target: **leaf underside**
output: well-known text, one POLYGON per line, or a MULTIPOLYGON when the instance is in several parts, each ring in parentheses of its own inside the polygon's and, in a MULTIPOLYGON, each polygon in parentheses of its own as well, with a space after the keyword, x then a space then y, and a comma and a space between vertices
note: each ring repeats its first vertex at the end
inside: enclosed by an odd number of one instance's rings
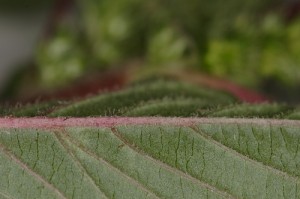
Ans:
POLYGON ((299 151, 300 139, 300 122, 286 119, 299 119, 299 112, 296 107, 277 104, 243 104, 233 97, 225 93, 171 81, 159 81, 141 85, 75 102, 52 102, 0 109, 2 116, 24 117, 41 116, 49 116, 45 118, 0 118, 0 199, 15 198, 135 198, 239 198, 243 199, 264 198, 300 198, 300 155, 299 151), (120 116, 109 118, 97 117, 99 116, 120 116), (68 122, 68 117, 73 117, 73 123, 68 122), (147 116, 169 116, 157 118, 147 116), (277 118, 275 119, 255 119, 253 118, 277 118), (62 116, 66 119, 51 118, 62 116), (211 119, 209 117, 224 117, 211 119))
POLYGON ((251 120, 239 122, 238 118, 235 122, 222 122, 223 118, 212 122, 196 122, 189 125, 154 124, 122 124, 109 127, 69 127, 48 129, 28 128, 1 128, 0 133, 0 198, 300 198, 300 194, 298 190, 300 183, 300 156, 298 152, 300 136, 300 122, 288 126, 271 123, 256 123, 251 120))

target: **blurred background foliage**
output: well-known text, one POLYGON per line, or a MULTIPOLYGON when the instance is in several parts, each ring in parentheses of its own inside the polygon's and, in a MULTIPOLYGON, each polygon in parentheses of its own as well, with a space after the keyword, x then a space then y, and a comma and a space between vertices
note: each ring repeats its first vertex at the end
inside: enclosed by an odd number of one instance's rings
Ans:
POLYGON ((240 85, 251 88, 266 94, 278 100, 299 103, 300 89, 300 31, 299 2, 291 0, 229 0, 225 2, 221 0, 206 1, 202 0, 153 0, 149 1, 137 0, 112 0, 38 1, 34 0, 26 1, 11 0, 3 3, 2 8, 15 10, 26 9, 31 5, 36 10, 46 5, 56 12, 58 3, 65 6, 57 21, 49 27, 37 46, 35 55, 30 66, 14 77, 2 96, 7 97, 14 95, 22 90, 29 90, 33 87, 41 89, 54 89, 69 84, 83 75, 100 71, 117 70, 136 62, 141 73, 157 73, 170 70, 191 70, 210 75, 214 77, 228 79, 240 85))

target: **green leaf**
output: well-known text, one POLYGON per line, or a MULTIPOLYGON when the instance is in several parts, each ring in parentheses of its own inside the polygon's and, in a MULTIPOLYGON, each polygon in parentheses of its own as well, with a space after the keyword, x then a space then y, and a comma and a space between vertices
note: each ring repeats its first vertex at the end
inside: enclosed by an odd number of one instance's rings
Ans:
POLYGON ((185 117, 215 117, 238 118, 256 118, 299 119, 299 109, 291 105, 272 103, 250 104, 239 102, 235 97, 221 91, 210 89, 177 81, 167 80, 158 80, 156 79, 135 84, 121 90, 93 96, 79 101, 61 102, 57 102, 53 101, 33 104, 29 104, 25 106, 13 107, 4 107, 0 108, 0 116, 28 117, 39 116, 62 117, 75 117, 108 116, 129 116, 133 117, 146 116, 185 117))
POLYGON ((40 118, 0 119, 0 198, 275 198, 300 198, 299 186, 300 182, 300 156, 298 152, 300 136, 300 123, 295 121, 279 120, 245 119, 158 118, 148 118, 108 118, 54 119, 40 118))
MULTIPOLYGON (((194 105, 197 107, 204 106, 204 101, 207 101, 207 107, 215 105, 224 105, 232 103, 236 101, 233 97, 226 93, 214 90, 199 87, 181 82, 159 80, 152 82, 148 82, 140 85, 136 85, 119 91, 97 96, 78 102, 72 104, 66 107, 57 110, 51 113, 50 116, 73 116, 77 117, 92 116, 120 116, 130 111, 138 106, 146 106, 149 104, 153 104, 153 101, 174 100, 190 99, 199 101, 194 105)), ((185 113, 176 116, 193 115, 194 110, 191 112, 185 111, 185 113)), ((168 112, 166 108, 165 111, 164 116, 172 116, 172 111, 168 112)), ((185 104, 188 106, 189 102, 185 104)), ((137 114, 133 113, 131 114, 135 115, 137 114)))
POLYGON ((40 116, 44 116, 58 108, 64 106, 68 104, 67 102, 59 101, 51 101, 47 102, 44 102, 31 104, 23 105, 18 105, 15 107, 4 107, 1 109, 0 110, 0 116, 5 116, 24 117, 29 117, 40 116))
POLYGON ((238 104, 230 105, 226 107, 222 107, 214 110, 210 113, 208 115, 212 117, 239 117, 256 118, 260 117, 261 118, 281 118, 285 115, 291 113, 289 112, 293 111, 293 107, 281 104, 273 104, 263 103, 261 104, 238 104))
POLYGON ((158 100, 142 104, 138 106, 134 107, 127 111, 124 115, 127 116, 180 116, 184 117, 195 116, 203 116, 208 112, 209 108, 216 107, 217 104, 204 99, 179 99, 170 99, 166 98, 168 99, 158 100))
POLYGON ((298 107, 296 110, 286 117, 288 119, 300 120, 300 111, 298 107))
POLYGON ((298 151, 300 139, 300 122, 284 119, 287 118, 299 119, 299 110, 295 107, 282 104, 244 104, 239 102, 232 96, 222 92, 175 81, 157 80, 159 81, 148 81, 134 85, 122 90, 111 92, 78 101, 66 102, 46 102, 14 107, 2 106, 1 115, 10 117, 0 118, 0 198, 143 198, 239 198, 243 199, 262 198, 300 198, 298 188, 300 184, 299 173, 300 157, 298 151), (276 119, 242 119, 240 118, 278 118, 276 119), (95 117, 97 116, 119 116, 117 117, 95 117), (52 117, 32 117, 48 115, 52 117))

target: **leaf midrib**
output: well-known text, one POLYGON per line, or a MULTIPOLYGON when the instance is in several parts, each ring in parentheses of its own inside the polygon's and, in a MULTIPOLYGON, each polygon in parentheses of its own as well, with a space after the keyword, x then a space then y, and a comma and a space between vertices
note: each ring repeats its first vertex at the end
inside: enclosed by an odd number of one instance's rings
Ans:
POLYGON ((185 118, 181 117, 86 117, 82 118, 70 117, 59 117, 55 118, 39 117, 34 117, 32 118, 0 118, 0 128, 23 128, 32 129, 30 128, 38 129, 36 128, 48 129, 68 127, 114 127, 120 125, 161 125, 184 126, 191 126, 195 124, 248 124, 270 126, 293 127, 300 127, 300 120, 274 119, 260 119, 238 118, 197 118, 189 117, 185 118))

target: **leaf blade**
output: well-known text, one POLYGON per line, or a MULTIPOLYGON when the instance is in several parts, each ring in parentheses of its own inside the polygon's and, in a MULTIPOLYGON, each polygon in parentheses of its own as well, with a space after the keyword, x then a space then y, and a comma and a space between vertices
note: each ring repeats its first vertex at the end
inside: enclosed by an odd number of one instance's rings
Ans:
MULTIPOLYGON (((76 188, 76 198, 87 196, 91 198, 101 197, 102 193, 104 198, 120 198, 124 197, 139 198, 197 198, 201 197, 216 198, 299 198, 300 196, 297 190, 300 184, 298 165, 300 164, 298 151, 300 122, 273 120, 268 121, 253 119, 203 119, 181 118, 161 118, 160 124, 156 118, 144 118, 141 123, 135 123, 119 118, 111 118, 112 122, 110 126, 100 125, 93 122, 86 126, 79 122, 77 126, 65 125, 67 126, 41 128, 23 127, 18 129, 0 127, 0 140, 1 146, 34 172, 56 188, 67 198, 74 197, 70 191, 76 188), (59 169, 51 170, 54 150, 59 161, 63 156, 69 167, 65 167, 62 163, 63 173, 59 169), (74 175, 76 179, 82 179, 85 185, 79 183, 82 187, 78 189, 78 182, 68 176, 74 175), (62 188, 59 181, 65 182, 70 188, 62 188), (283 157, 283 167, 275 163, 283 157), (52 180, 56 177, 48 178, 52 174, 57 177, 57 181, 52 180), (38 147, 36 144, 36 140, 40 141, 38 147), (271 148, 274 152, 266 149, 271 148)), ((10 195, 14 193, 6 190, 2 177, 0 183, 0 192, 10 195)), ((14 164, 12 159, 2 159, 0 165, 4 163, 9 166, 14 164)), ((33 173, 27 173, 27 182, 32 182, 33 173)), ((54 193, 51 188, 51 196, 43 195, 47 198, 51 198, 54 193)), ((0 150, 0 157, 4 156, 2 150, 0 150)), ((37 184, 32 186, 36 188, 37 184)), ((17 175, 14 180, 18 179, 17 175)))

